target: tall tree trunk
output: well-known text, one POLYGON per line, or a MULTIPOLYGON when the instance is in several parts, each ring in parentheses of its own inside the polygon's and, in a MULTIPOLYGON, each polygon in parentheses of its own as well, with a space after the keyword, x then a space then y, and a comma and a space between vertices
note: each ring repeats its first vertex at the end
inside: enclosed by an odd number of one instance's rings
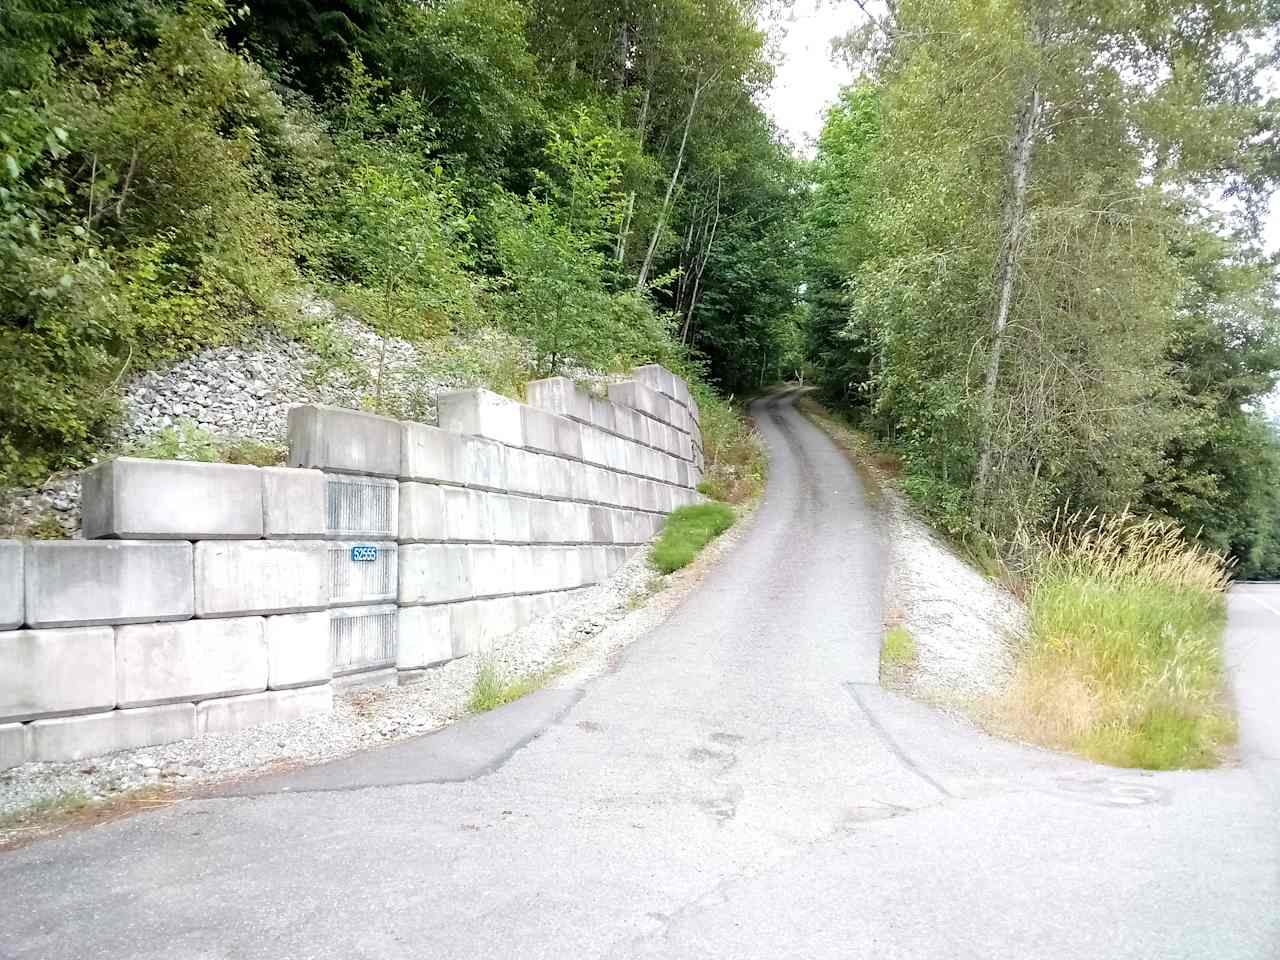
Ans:
POLYGON ((1042 106, 1038 83, 1033 84, 1024 102, 1011 146, 1009 188, 1003 212, 1003 240, 996 271, 997 303, 992 321, 991 342, 980 409, 981 435, 976 481, 976 496, 979 503, 985 499, 991 465, 995 392, 999 375, 1001 357, 1013 294, 1020 250, 1026 223, 1026 190, 1032 150, 1042 106))
POLYGON ((681 333, 681 344, 687 344, 690 336, 693 316, 696 308, 702 280, 711 252, 720 217, 720 193, 721 181, 718 176, 715 210, 705 250, 703 254, 696 274, 691 296, 681 333))
POLYGON ((673 195, 682 167, 690 128, 700 98, 707 85, 714 81, 715 75, 704 83, 699 75, 690 100, 676 161, 638 278, 636 288, 637 293, 643 293, 653 264, 653 259, 671 204, 673 195))
POLYGON ((620 228, 617 242, 615 248, 615 258, 619 263, 623 263, 625 259, 627 241, 632 217, 635 197, 635 192, 631 191, 628 195, 626 210, 620 228))

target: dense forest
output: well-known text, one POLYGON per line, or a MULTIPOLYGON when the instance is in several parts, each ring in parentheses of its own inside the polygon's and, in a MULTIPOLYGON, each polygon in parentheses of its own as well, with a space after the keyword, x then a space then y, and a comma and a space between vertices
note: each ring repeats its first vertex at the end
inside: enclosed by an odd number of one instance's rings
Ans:
POLYGON ((1276 9, 1255 0, 1123 3, 950 0, 903 0, 844 43, 866 72, 829 112, 812 169, 813 194, 805 216, 809 348, 824 389, 903 458, 905 487, 953 534, 1014 549, 1024 533, 1045 527, 1059 510, 1135 511, 1174 519, 1215 549, 1230 553, 1245 576, 1280 576, 1280 447, 1261 407, 1280 366, 1275 263, 1259 249, 1259 220, 1280 169, 1275 104, 1260 88, 1276 58, 1276 9))
POLYGON ((654 359, 689 372, 709 368, 731 390, 777 366, 777 327, 794 312, 799 266, 793 256, 804 194, 802 170, 756 102, 774 71, 753 6, 731 0, 676 0, 664 3, 545 0, 271 0, 234 7, 215 0, 12 0, 0 7, 0 325, 0 380, 8 388, 0 412, 0 481, 30 484, 99 452, 118 415, 120 384, 138 370, 267 328, 323 342, 297 310, 298 290, 319 290, 383 333, 416 341, 494 324, 530 344, 529 375, 621 368, 654 359))
POLYGON ((269 0, 236 7, 214 0, 8 0, 0 10, 0 383, 0 484, 32 484, 101 452, 119 415, 121 385, 139 370, 268 328, 324 346, 325 333, 297 309, 299 291, 318 290, 383 334, 419 341, 496 326, 528 341, 528 374, 617 369, 655 359, 737 394, 801 372, 903 461, 903 486, 955 537, 1006 552, 1063 510, 1136 511, 1175 519, 1205 543, 1233 555, 1242 574, 1280 576, 1280 448, 1259 407, 1280 369, 1274 262, 1261 251, 1259 219, 1280 170, 1275 105, 1261 90, 1275 57, 1276 11, 1269 0, 1094 2, 1090 0, 907 0, 867 6, 866 28, 840 42, 862 77, 832 108, 812 159, 785 143, 760 105, 776 69, 762 17, 782 5, 736 0, 269 0))

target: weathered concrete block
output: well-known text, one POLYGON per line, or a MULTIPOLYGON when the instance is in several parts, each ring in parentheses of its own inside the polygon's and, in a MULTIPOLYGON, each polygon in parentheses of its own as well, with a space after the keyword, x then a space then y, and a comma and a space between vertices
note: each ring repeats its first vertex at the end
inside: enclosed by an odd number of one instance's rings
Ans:
POLYGON ((293 612, 322 609, 329 603, 327 545, 324 541, 262 540, 258 541, 209 541, 198 543, 195 549, 195 613, 199 618, 293 612))
POLYGON ((620 503, 617 474, 604 468, 585 464, 579 471, 581 491, 580 497, 586 501, 612 505, 620 503))
POLYGON ((449 660, 453 657, 450 611, 452 605, 403 607, 399 609, 399 645, 396 666, 401 670, 420 669, 449 660))
POLYGON ((256 692, 266 689, 268 677, 268 653, 263 619, 259 616, 209 620, 193 620, 175 624, 146 624, 123 626, 116 630, 116 701, 122 707, 141 706, 173 701, 256 692))
POLYGON ((522 497, 497 494, 489 494, 486 499, 489 516, 489 527, 494 541, 510 543, 524 543, 530 540, 530 519, 532 500, 522 497))
POLYGON ((399 421, 359 411, 323 406, 298 406, 290 409, 288 414, 289 466, 318 468, 330 472, 367 474, 397 478, 401 470, 403 428, 399 421))
POLYGON ((479 388, 441 393, 437 400, 438 422, 442 429, 473 436, 483 437, 512 446, 523 446, 523 421, 521 406, 518 402, 488 390, 479 388))
POLYGON ((398 539, 403 542, 426 541, 439 541, 448 539, 448 524, 445 508, 445 490, 462 489, 441 487, 435 484, 416 482, 402 482, 400 487, 398 519, 399 524, 398 539))
POLYGON ((484 546, 478 545, 470 548, 470 578, 472 596, 483 597, 507 594, 516 592, 514 581, 516 553, 524 548, 505 545, 494 545, 484 546))
POLYGON ((326 535, 326 510, 327 486, 325 474, 319 470, 283 467, 268 467, 261 470, 263 514, 263 536, 275 539, 320 539, 326 535))
POLYGON ((265 632, 268 651, 268 688, 275 690, 321 683, 331 679, 333 671, 333 655, 329 626, 330 620, 329 611, 322 611, 266 617, 265 632))
POLYGON ((509 486, 512 491, 542 497, 569 498, 582 495, 581 464, 553 456, 524 451, 508 451, 509 486), (520 465, 518 478, 514 464, 518 461, 520 465))
POLYGON ((582 422, 590 422, 590 397, 571 380, 564 377, 553 377, 540 380, 531 381, 526 384, 526 394, 529 404, 544 410, 582 422))
POLYGON ((407 422, 402 424, 403 438, 402 458, 400 473, 401 479, 456 484, 466 483, 465 455, 469 438, 426 424, 407 422))
POLYGON ((610 384, 608 388, 609 399, 615 403, 637 410, 657 419, 665 421, 668 410, 666 400, 658 393, 644 384, 634 380, 610 384))
POLYGON ((15 629, 23 624, 25 611, 24 586, 24 547, 18 540, 0 540, 0 630, 15 629))
POLYGON ((29 724, 32 759, 51 762, 68 762, 114 752, 189 738, 195 735, 195 707, 189 703, 183 703, 107 712, 83 716, 38 720, 29 724))
POLYGON ((588 535, 587 539, 594 543, 601 543, 610 542, 613 538, 613 525, 611 511, 607 508, 600 506, 585 507, 587 517, 588 529, 588 535))
POLYGON ((522 405, 524 446, 528 449, 575 459, 581 459, 581 424, 566 417, 533 407, 522 405))
POLYGON ((399 550, 399 602, 406 605, 443 602, 466 599, 472 595, 470 568, 470 546, 443 544, 405 544, 399 550))
POLYGON ((177 703, 113 711, 112 716, 116 750, 125 750, 191 738, 196 735, 196 707, 190 703, 177 703))
POLYGON ((330 611, 330 639, 333 653, 334 677, 394 665, 398 648, 398 609, 394 604, 342 608, 330 611))
POLYGON ((25 763, 32 759, 32 738, 29 726, 21 723, 0 723, 0 771, 25 763))
POLYGON ((22 630, 0 633, 0 721, 18 721, 63 714, 89 713, 109 709, 115 706, 115 641, 113 627, 106 626, 35 630, 22 630))
POLYGON ((206 700, 195 705, 195 719, 197 735, 224 734, 267 723, 284 722, 311 715, 332 712, 333 688, 330 683, 301 688, 206 700))
POLYGON ((263 532, 262 483, 259 468, 241 465, 144 459, 122 457, 103 462, 82 472, 82 528, 85 539, 182 539, 259 538, 263 532))
POLYGON ((396 601, 398 590, 398 544, 389 541, 372 543, 352 541, 336 541, 328 544, 328 601, 330 606, 351 605, 364 605, 396 601), (374 549, 373 559, 354 559, 369 554, 369 547, 374 549))
POLYGON ((516 598, 503 597, 485 600, 475 600, 453 605, 450 614, 453 655, 460 656, 489 650, 497 640, 515 631, 519 627, 516 598))
POLYGON ((477 437, 464 437, 462 460, 464 480, 467 486, 503 492, 509 489, 506 464, 508 455, 519 455, 525 452, 515 448, 505 447, 497 442, 477 437))
POLYGON ((133 541, 32 541, 25 546, 25 621, 34 628, 186 619, 193 614, 193 578, 192 545, 187 542, 133 541))
POLYGON ((349 477, 330 475, 326 477, 326 535, 332 539, 351 538, 394 539, 398 532, 399 485, 396 480, 378 477, 349 477))
POLYGON ((670 397, 675 397, 675 375, 659 364, 648 364, 634 367, 631 372, 633 377, 655 391, 670 397))
POLYGON ((485 542, 493 539, 489 506, 489 500, 503 495, 467 488, 444 488, 444 522, 447 539, 452 541, 485 542))
POLYGON ((620 432, 617 423, 618 412, 615 405, 603 397, 589 396, 589 418, 591 423, 600 429, 610 432, 620 432))

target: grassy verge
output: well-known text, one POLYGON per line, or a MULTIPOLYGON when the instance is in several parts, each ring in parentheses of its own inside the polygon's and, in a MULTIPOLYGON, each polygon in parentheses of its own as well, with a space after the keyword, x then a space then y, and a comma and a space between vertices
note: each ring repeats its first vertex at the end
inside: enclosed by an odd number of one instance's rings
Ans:
POLYGON ((705 545, 729 528, 735 521, 734 509, 726 503, 712 502, 678 508, 669 515, 661 535, 653 546, 651 558, 655 566, 664 574, 670 573, 687 565, 695 558, 705 545))
POLYGON ((1215 765, 1234 738, 1234 719, 1223 695, 1222 634, 1225 622, 1226 569, 1220 558, 1186 542, 1175 525, 1119 514, 1107 518, 1067 517, 1040 545, 1028 590, 1031 630, 1010 687, 996 706, 997 721, 1012 733, 1049 746, 1073 750, 1105 764, 1154 769, 1195 768, 1215 765))
POLYGON ((707 391, 699 391, 700 422, 705 448, 705 474, 698 488, 700 492, 714 500, 737 504, 751 501, 764 490, 766 458, 764 445, 748 419, 730 401, 707 391))
POLYGON ((511 677, 501 670, 491 657, 480 657, 468 702, 468 709, 476 713, 485 712, 521 698, 545 685, 559 670, 553 668, 531 675, 520 677, 511 677))

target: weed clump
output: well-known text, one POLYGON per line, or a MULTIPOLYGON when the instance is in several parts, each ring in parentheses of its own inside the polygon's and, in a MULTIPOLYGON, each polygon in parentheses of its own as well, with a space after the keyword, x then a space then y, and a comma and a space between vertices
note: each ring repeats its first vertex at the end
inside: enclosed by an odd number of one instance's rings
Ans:
POLYGON ((707 503, 678 508, 669 515, 661 535, 652 548, 652 562, 663 573, 670 573, 689 564, 706 544, 732 526, 736 518, 733 508, 727 504, 713 501, 707 503))
POLYGON ((1228 570, 1223 558, 1186 541, 1180 528, 1170 522, 1124 514, 1108 516, 1060 516, 1049 534, 1034 545, 1029 587, 1031 630, 1011 686, 997 706, 998 720, 1012 731, 1049 746, 1075 750, 1095 760, 1117 766, 1168 769, 1212 766, 1234 737, 1234 720, 1223 700, 1222 635, 1228 570))

